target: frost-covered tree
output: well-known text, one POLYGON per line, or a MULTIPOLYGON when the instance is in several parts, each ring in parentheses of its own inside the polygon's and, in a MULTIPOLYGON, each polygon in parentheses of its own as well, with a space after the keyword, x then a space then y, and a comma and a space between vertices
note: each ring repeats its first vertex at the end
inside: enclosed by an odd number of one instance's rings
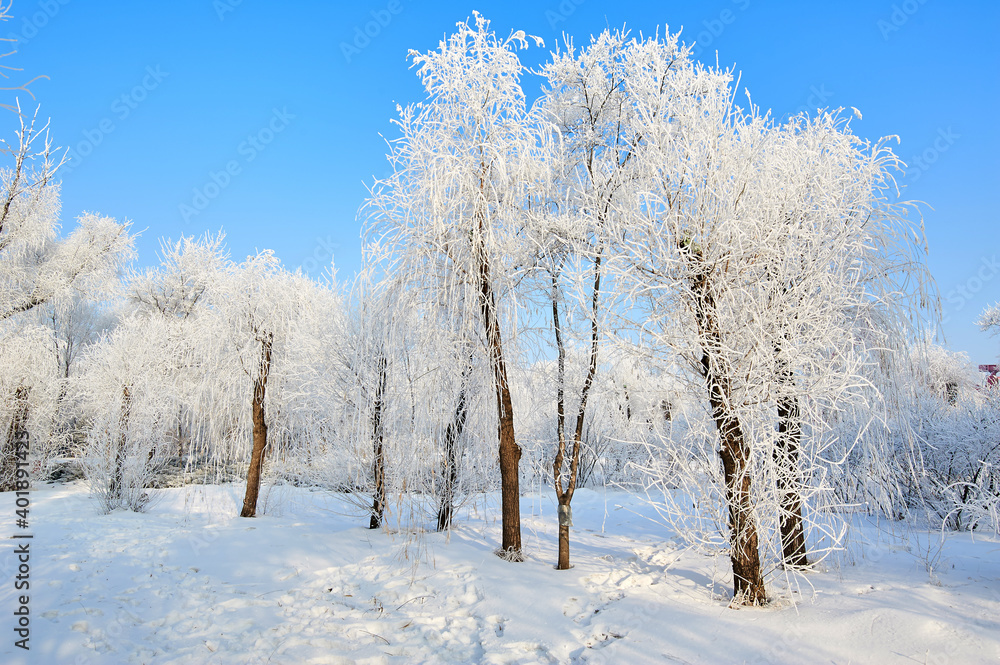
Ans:
MULTIPOLYGON (((905 399, 900 404, 893 421, 906 425, 898 430, 911 432, 918 443, 919 461, 912 473, 899 473, 905 499, 911 508, 925 509, 929 518, 952 530, 997 530, 1000 525, 1000 395, 994 390, 981 390, 975 367, 964 353, 955 353, 936 345, 928 343, 914 348, 909 365, 913 369, 905 399)), ((897 448, 905 449, 905 441, 897 435, 897 448)))
POLYGON ((50 330, 38 325, 23 325, 16 327, 0 326, 0 394, 3 398, 0 402, 0 491, 10 491, 16 488, 18 480, 25 480, 39 471, 49 452, 46 448, 59 395, 58 366, 52 350, 55 340, 50 330), (23 475, 18 476, 18 462, 22 462, 23 475))
POLYGON ((559 506, 558 569, 569 569, 569 529, 571 525, 571 502, 577 484, 588 402, 598 367, 602 330, 602 282, 605 272, 604 228, 620 211, 629 184, 634 147, 642 140, 635 133, 626 92, 623 65, 628 45, 626 33, 606 31, 577 53, 570 41, 541 71, 549 82, 543 104, 560 135, 551 157, 553 182, 542 203, 550 209, 536 224, 542 256, 539 260, 548 280, 557 363, 556 390, 557 450, 553 462, 553 480, 559 506), (587 325, 588 358, 580 387, 569 389, 566 374, 566 342, 575 336, 574 319, 587 325), (571 430, 567 432, 567 393, 574 408, 569 412, 571 430), (581 310, 575 318, 570 306, 581 310))
POLYGON ((176 412, 171 430, 174 439, 178 458, 183 457, 186 444, 192 457, 205 457, 208 445, 202 436, 195 439, 195 433, 205 432, 205 426, 211 419, 212 404, 204 403, 204 385, 209 361, 222 333, 210 307, 210 294, 224 275, 229 263, 222 232, 215 235, 206 234, 199 238, 183 237, 176 241, 164 239, 160 243, 160 264, 132 274, 125 288, 125 296, 129 305, 146 314, 172 323, 193 348, 202 350, 195 357, 179 359, 173 373, 174 379, 169 387, 175 391, 176 412))
MULTIPOLYGON (((132 258, 132 242, 127 223, 120 224, 109 218, 87 213, 78 218, 78 227, 67 237, 58 237, 60 207, 58 183, 54 179, 59 163, 55 161, 46 126, 36 128, 37 117, 27 118, 18 110, 19 128, 16 142, 3 142, 2 150, 9 155, 12 163, 0 168, 0 336, 7 340, 22 340, 28 348, 35 349, 42 335, 35 323, 43 307, 53 311, 65 311, 74 301, 97 298, 114 287, 119 270, 132 258)), ((4 387, 0 399, 5 406, 16 405, 16 423, 33 422, 32 402, 44 394, 62 394, 55 386, 59 379, 52 376, 53 385, 43 386, 37 383, 4 387)), ((48 349, 53 361, 59 351, 60 337, 48 335, 48 349)), ((34 429, 36 433, 46 432, 43 439, 33 441, 36 452, 44 448, 52 428, 34 429)), ((66 347, 61 354, 65 365, 72 361, 72 349, 66 347)), ((3 370, 13 376, 22 374, 18 366, 3 370)), ((41 366, 48 367, 50 363, 28 353, 41 366)), ((4 453, 3 465, 11 463, 10 454, 4 453)), ((27 429, 15 427, 12 431, 27 433, 27 429)))
POLYGON ((76 229, 66 238, 58 238, 60 204, 58 183, 54 180, 59 164, 54 160, 46 126, 35 128, 36 120, 19 116, 20 126, 15 144, 3 143, 4 151, 12 156, 13 163, 0 169, 0 322, 45 304, 77 294, 93 294, 109 286, 132 256, 132 239, 128 232, 129 224, 91 213, 80 215, 76 229))
POLYGON ((985 308, 980 318, 977 323, 983 331, 989 332, 993 335, 1000 334, 1000 302, 985 308))
POLYGON ((78 359, 86 347, 97 340, 103 332, 113 325, 115 317, 110 308, 83 295, 76 295, 59 303, 48 303, 36 310, 40 324, 50 329, 54 337, 53 350, 57 359, 60 375, 64 380, 70 377, 78 359))
POLYGON ((158 313, 168 318, 188 319, 195 315, 208 303, 206 296, 225 267, 228 257, 224 242, 225 236, 221 232, 215 235, 206 234, 199 238, 183 237, 176 241, 165 239, 160 241, 160 265, 132 275, 127 290, 129 300, 149 311, 158 313))
MULTIPOLYGON (((737 107, 730 73, 692 64, 679 65, 671 47, 648 39, 627 60, 626 84, 641 142, 635 149, 641 177, 635 204, 637 214, 615 229, 615 246, 628 260, 621 277, 630 297, 632 329, 653 352, 682 357, 693 385, 703 392, 722 464, 721 477, 737 599, 754 604, 766 601, 762 548, 789 567, 806 564, 805 495, 822 496, 822 489, 809 485, 826 446, 832 445, 823 414, 878 397, 869 369, 902 347, 925 292, 926 275, 912 227, 887 197, 896 160, 883 141, 872 145, 853 136, 836 114, 797 119, 778 127, 755 107, 737 107)), ((707 463, 669 466, 672 471, 715 474, 707 463)), ((696 427, 688 432, 697 439, 709 433, 696 427)), ((704 482, 684 483, 695 490, 704 482)))
POLYGON ((146 488, 167 454, 165 435, 175 408, 175 391, 170 388, 175 377, 174 368, 178 358, 192 353, 175 322, 140 314, 129 317, 89 349, 82 361, 82 371, 75 381, 75 391, 88 424, 81 459, 94 497, 104 512, 123 507, 137 511, 142 510, 150 498, 146 488))
POLYGON ((249 398, 252 441, 244 502, 241 512, 242 517, 255 517, 265 452, 275 446, 274 436, 269 439, 269 426, 274 420, 274 414, 269 418, 266 411, 268 390, 276 388, 274 365, 285 360, 294 323, 309 293, 298 288, 302 279, 285 272, 271 252, 262 252, 237 265, 230 266, 219 279, 211 298, 212 308, 227 337, 215 365, 221 372, 219 378, 230 398, 235 400, 241 394, 249 398))
POLYGON ((459 22, 457 32, 441 42, 437 51, 410 54, 428 96, 423 103, 400 109, 400 137, 390 142, 390 159, 394 173, 388 179, 376 182, 369 201, 370 237, 381 246, 397 275, 419 293, 423 303, 440 303, 453 330, 479 320, 492 373, 498 421, 498 444, 501 481, 502 539, 500 554, 512 560, 521 560, 518 468, 521 451, 515 436, 509 372, 509 335, 504 335, 504 315, 511 302, 504 302, 515 266, 524 264, 521 254, 525 251, 518 230, 524 223, 523 209, 530 185, 543 161, 538 159, 540 139, 536 114, 527 108, 519 80, 523 69, 515 51, 528 45, 523 31, 500 40, 489 28, 489 22, 477 13, 474 26, 459 22))
POLYGON ((752 157, 759 146, 761 131, 758 119, 745 117, 733 107, 728 74, 695 66, 675 67, 676 54, 667 45, 651 39, 634 50, 626 64, 628 93, 635 108, 635 132, 644 136, 637 158, 645 172, 636 203, 639 213, 614 233, 630 266, 621 277, 630 280, 636 306, 646 306, 642 331, 653 335, 652 343, 685 355, 694 374, 700 376, 719 438, 725 500, 729 515, 730 549, 737 598, 752 604, 766 601, 752 484, 752 439, 741 411, 752 398, 753 385, 742 382, 748 340, 739 303, 729 303, 727 296, 735 282, 738 286, 745 263, 734 261, 733 250, 754 251, 726 241, 745 232, 738 208, 741 192, 755 171, 752 157))
MULTIPOLYGON (((370 529, 381 528, 385 522, 389 491, 387 475, 389 471, 390 439, 394 433, 389 411, 400 406, 396 390, 390 395, 390 372, 395 375, 401 356, 399 352, 405 344, 393 320, 394 312, 387 307, 387 293, 371 281, 365 271, 354 282, 353 306, 344 330, 345 338, 338 348, 344 370, 345 391, 352 406, 350 438, 355 459, 364 461, 358 464, 355 485, 365 487, 369 511, 368 525, 370 529)), ((393 459, 391 463, 400 464, 402 459, 393 459)))

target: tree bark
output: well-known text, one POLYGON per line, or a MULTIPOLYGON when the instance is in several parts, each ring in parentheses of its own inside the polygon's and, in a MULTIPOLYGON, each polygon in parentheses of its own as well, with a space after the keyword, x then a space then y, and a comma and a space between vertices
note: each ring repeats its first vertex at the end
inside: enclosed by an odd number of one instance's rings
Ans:
POLYGON ((781 350, 780 344, 775 344, 775 353, 778 358, 778 380, 783 392, 777 403, 778 419, 778 440, 773 455, 777 470, 776 484, 779 495, 779 507, 780 511, 779 528, 782 546, 783 565, 790 567, 804 567, 808 564, 802 512, 802 501, 798 490, 799 480, 798 462, 802 437, 800 405, 797 396, 792 392, 795 386, 792 370, 780 356, 781 350))
POLYGON ((119 437, 115 457, 115 464, 109 490, 110 497, 120 502, 123 500, 125 487, 125 464, 127 455, 128 437, 128 432, 131 415, 132 399, 129 388, 126 384, 122 389, 122 409, 119 421, 119 437))
POLYGON ((267 380, 271 363, 271 359, 273 340, 273 334, 269 333, 260 339, 261 345, 261 353, 258 376, 254 380, 252 402, 252 430, 253 444, 250 464, 248 472, 246 492, 243 506, 240 517, 255 517, 256 513, 264 455, 267 444, 267 425, 265 415, 265 397, 267 380))
POLYGON ((453 419, 447 426, 445 434, 445 467, 443 476, 444 486, 440 500, 438 516, 437 530, 442 531, 451 528, 454 510, 454 497, 458 479, 458 441, 464 430, 468 412, 466 393, 465 377, 464 374, 453 419))
MULTIPOLYGON (((571 565, 569 559, 569 522, 571 521, 569 507, 571 499, 567 496, 569 489, 564 490, 561 477, 566 449, 565 422, 565 347, 562 336, 561 320, 559 314, 559 300, 558 273, 552 273, 552 307, 553 327, 557 350, 557 451, 553 464, 554 489, 556 493, 558 506, 558 555, 556 568, 560 570, 570 569, 571 565)), ((576 475, 571 473, 570 483, 572 487, 576 475)))
POLYGON ((751 479, 748 472, 749 448, 739 420, 732 410, 732 391, 731 380, 719 358, 723 347, 722 336, 716 313, 716 305, 710 282, 708 268, 704 265, 700 250, 687 239, 681 243, 682 250, 688 257, 691 274, 688 280, 695 299, 695 316, 702 348, 701 373, 705 379, 713 418, 720 436, 720 455, 723 467, 729 518, 731 552, 730 556, 734 577, 734 599, 745 605, 765 604, 767 600, 760 562, 757 526, 752 510, 751 479))
POLYGON ((384 449, 384 429, 383 420, 384 398, 387 380, 387 360, 384 352, 380 350, 377 357, 376 364, 378 379, 372 410, 373 460, 373 476, 374 482, 373 503, 369 526, 370 529, 379 529, 383 523, 386 500, 386 487, 385 483, 386 469, 384 449))
POLYGON ((480 297, 480 306, 494 379, 498 416, 499 461, 501 480, 502 541, 499 555, 511 561, 523 561, 520 524, 519 489, 519 464, 521 449, 516 443, 511 395, 509 387, 495 297, 492 288, 489 260, 486 252, 484 236, 485 230, 484 212, 480 212, 478 231, 475 235, 475 247, 480 297))
POLYGON ((21 385, 16 388, 14 394, 14 407, 11 421, 0 457, 0 492, 15 491, 17 487, 17 472, 18 450, 26 447, 23 443, 27 438, 28 398, 29 390, 26 386, 21 385))
POLYGON ((562 469, 566 453, 564 392, 565 378, 565 350, 562 338, 557 296, 558 286, 557 275, 553 275, 553 320, 558 352, 557 422, 558 440, 558 450, 553 464, 555 489, 559 507, 559 528, 557 570, 565 570, 571 567, 569 553, 569 535, 572 524, 571 502, 576 489, 582 446, 582 435, 588 398, 596 373, 599 344, 598 310, 601 279, 602 257, 599 251, 594 261, 594 277, 592 297, 591 344, 587 374, 583 386, 573 435, 572 448, 569 452, 570 458, 569 476, 564 487, 562 476, 562 469))

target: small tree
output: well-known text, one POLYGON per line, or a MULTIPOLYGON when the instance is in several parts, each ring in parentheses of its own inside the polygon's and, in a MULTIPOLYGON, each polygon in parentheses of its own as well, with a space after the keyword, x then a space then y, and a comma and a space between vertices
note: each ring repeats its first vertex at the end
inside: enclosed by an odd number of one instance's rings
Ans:
POLYGON ((221 347, 223 354, 217 361, 224 365, 227 389, 249 394, 251 447, 244 502, 240 513, 241 517, 255 517, 265 455, 269 445, 269 420, 266 410, 268 389, 273 385, 274 363, 286 355, 290 328, 302 306, 302 294, 296 290, 293 277, 282 270, 273 253, 266 251, 250 257, 242 264, 230 266, 211 295, 212 306, 228 333, 228 343, 221 347))
POLYGON ((0 403, 0 492, 17 489, 18 473, 18 462, 30 462, 30 466, 22 468, 28 473, 46 459, 49 452, 47 445, 58 397, 58 368, 55 357, 52 353, 53 339, 51 331, 39 326, 23 325, 6 329, 0 324, 0 395, 4 396, 0 403))
POLYGON ((601 285, 605 272, 605 227, 621 214, 619 208, 627 196, 634 149, 641 140, 634 132, 623 67, 627 48, 627 33, 606 31, 577 54, 570 42, 542 71, 550 83, 544 106, 560 132, 559 151, 552 155, 557 184, 546 202, 553 212, 545 217, 544 235, 539 244, 544 250, 543 264, 551 282, 551 308, 557 355, 557 450, 553 463, 553 477, 559 508, 559 548, 557 569, 569 569, 569 529, 571 525, 571 502, 577 483, 588 401, 596 375, 601 337, 602 300, 601 285), (586 373, 578 394, 572 431, 566 433, 566 356, 565 339, 571 331, 559 310, 571 303, 561 283, 565 274, 575 263, 580 270, 589 269, 588 290, 578 295, 585 311, 582 320, 589 322, 588 357, 586 373))
POLYGON ((82 370, 74 380, 76 397, 81 401, 88 425, 82 455, 84 470, 91 487, 91 493, 104 513, 122 507, 141 512, 150 498, 146 490, 168 451, 163 438, 174 407, 173 368, 185 342, 176 335, 169 322, 156 317, 132 315, 90 348, 81 362, 82 370))
POLYGON ((160 240, 160 265, 131 274, 125 289, 126 302, 153 317, 159 317, 175 326, 176 334, 188 341, 188 355, 175 359, 173 388, 177 405, 172 431, 177 443, 177 458, 183 457, 186 440, 190 448, 192 432, 200 430, 210 416, 212 404, 199 413, 199 399, 207 363, 219 341, 220 332, 218 322, 210 307, 210 294, 219 284, 229 264, 222 232, 214 236, 207 234, 199 238, 181 237, 178 241, 160 240))
POLYGON ((985 308, 978 322, 977 323, 983 331, 989 332, 993 335, 1000 334, 1000 302, 985 308))

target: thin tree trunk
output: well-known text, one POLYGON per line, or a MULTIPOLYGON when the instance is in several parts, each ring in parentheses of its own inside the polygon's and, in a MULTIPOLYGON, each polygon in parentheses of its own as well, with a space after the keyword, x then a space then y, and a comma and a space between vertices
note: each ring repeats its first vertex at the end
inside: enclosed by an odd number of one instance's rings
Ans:
POLYGON ((183 460, 184 452, 184 433, 183 420, 184 410, 182 408, 178 410, 177 429, 176 435, 177 437, 177 454, 179 459, 183 460))
POLYGON ((486 253, 484 236, 485 230, 484 212, 479 214, 479 227, 474 241, 480 296, 480 305, 494 379, 498 416, 499 461, 501 478, 502 541, 499 555, 511 561, 523 561, 520 524, 519 487, 518 471, 521 449, 516 443, 511 395, 509 387, 495 298, 492 288, 489 261, 486 253))
POLYGON ((465 378, 463 374, 463 383, 460 389, 453 419, 447 426, 445 434, 445 468, 443 476, 444 486, 441 497, 438 517, 437 530, 441 531, 451 528, 454 510, 454 499, 458 478, 458 441, 462 434, 467 418, 467 404, 465 378))
POLYGON ((240 517, 255 517, 265 449, 267 445, 267 425, 265 415, 265 400, 266 386, 270 367, 273 341, 273 334, 269 333, 261 339, 261 353, 258 376, 254 380, 252 403, 252 428, 253 444, 250 464, 247 479, 247 485, 244 503, 240 517))
POLYGON ((122 409, 119 421, 119 438, 115 456, 115 464, 110 485, 110 497, 120 502, 124 499, 125 481, 125 464, 127 455, 128 437, 128 432, 131 414, 132 399, 129 388, 126 384, 122 389, 122 409))
POLYGON ((14 407, 11 421, 0 457, 0 492, 13 491, 17 489, 17 466, 19 449, 27 447, 22 443, 27 440, 28 397, 29 390, 26 386, 21 385, 16 388, 14 394, 14 407))
MULTIPOLYGON (((562 470, 566 448, 565 423, 565 346, 563 341, 559 307, 558 273, 552 273, 552 312, 554 333, 557 349, 557 432, 558 448, 553 464, 554 484, 558 505, 558 556, 556 568, 560 570, 570 569, 569 554, 569 528, 571 521, 570 501, 567 497, 568 489, 564 490, 562 482, 562 470)), ((575 479, 571 472, 570 485, 575 479)))
POLYGON ((691 249, 691 241, 682 241, 681 247, 690 257, 689 269, 694 272, 689 280, 695 299, 695 315, 702 347, 701 372, 705 379, 712 413, 720 438, 720 455, 723 467, 729 518, 731 549, 731 561, 734 577, 734 596, 739 602, 749 605, 765 604, 767 600, 760 562, 757 526, 752 512, 751 479, 748 470, 749 450, 741 424, 731 409, 732 391, 730 379, 719 361, 723 343, 716 315, 716 305, 699 248, 691 249))
POLYGON ((779 527, 784 565, 791 567, 806 567, 808 563, 802 513, 802 501, 798 490, 799 480, 798 462, 802 437, 800 404, 794 392, 795 383, 792 370, 782 358, 780 344, 775 344, 775 354, 778 359, 778 381, 783 391, 777 403, 778 419, 778 441, 773 456, 777 469, 776 485, 779 495, 780 518, 779 527))
POLYGON ((577 484, 582 445, 582 434, 589 395, 596 373, 599 343, 598 309, 601 278, 602 257, 599 251, 594 264, 594 280, 592 296, 591 346, 589 356, 588 370, 583 386, 573 435, 572 448, 569 452, 570 458, 569 476, 564 487, 562 476, 562 469, 566 453, 564 390, 565 380, 565 350, 562 338, 558 306, 558 276, 553 274, 553 320, 558 352, 557 423, 559 446, 553 465, 555 489, 559 507, 559 528, 557 569, 564 570, 571 568, 569 553, 569 536, 572 523, 571 501, 577 484))
POLYGON ((377 529, 381 527, 383 521, 386 502, 386 487, 385 483, 386 469, 384 447, 384 431, 383 420, 384 398, 387 380, 387 361, 384 351, 379 350, 376 362, 378 380, 372 409, 373 459, 373 470, 374 484, 373 503, 369 526, 370 529, 377 529))

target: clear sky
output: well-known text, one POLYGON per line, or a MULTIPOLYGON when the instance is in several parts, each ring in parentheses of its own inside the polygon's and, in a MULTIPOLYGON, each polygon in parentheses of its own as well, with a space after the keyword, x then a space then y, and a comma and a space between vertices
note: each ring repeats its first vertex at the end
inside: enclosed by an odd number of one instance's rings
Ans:
MULTIPOLYGON (((649 1, 431 2, 416 0, 360 0, 352 3, 242 0, 118 1, 14 0, 13 19, 0 27, 0 35, 18 38, 18 53, 1 61, 24 71, 9 73, 14 84, 43 73, 50 78, 31 85, 57 144, 74 149, 72 168, 63 173, 63 224, 85 210, 132 220, 143 233, 138 242, 141 264, 155 263, 158 239, 225 229, 233 258, 240 259, 256 249, 273 249, 286 266, 319 275, 333 255, 342 276, 356 271, 360 256, 358 209, 373 178, 386 174, 384 135, 393 136, 395 104, 419 101, 422 91, 405 57, 409 49, 428 50, 477 9, 503 34, 518 28, 545 39, 545 48, 531 48, 521 56, 527 64, 541 63, 564 30, 580 43, 609 26, 650 33, 666 25, 700 46, 700 59, 736 67, 756 103, 780 116, 818 107, 858 107, 865 119, 851 122, 855 132, 868 138, 899 135, 898 154, 909 163, 903 198, 923 201, 931 270, 940 289, 948 344, 979 362, 996 362, 1000 340, 979 332, 973 323, 987 304, 1000 300, 1000 132, 997 119, 1000 97, 1000 4, 992 0, 848 0, 812 2, 771 0, 649 1)), ((528 76, 523 85, 531 97, 541 83, 528 76)), ((13 115, 6 118, 8 138, 16 127, 13 115)))

